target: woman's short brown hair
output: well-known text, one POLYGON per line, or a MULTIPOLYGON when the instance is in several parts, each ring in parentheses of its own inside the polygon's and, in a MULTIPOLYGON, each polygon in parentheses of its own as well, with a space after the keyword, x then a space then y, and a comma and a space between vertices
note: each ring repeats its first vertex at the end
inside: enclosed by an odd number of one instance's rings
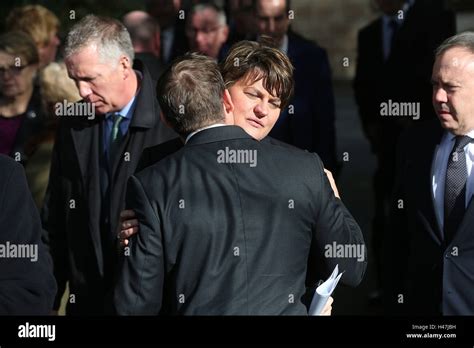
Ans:
POLYGON ((21 66, 28 64, 35 64, 39 62, 39 57, 36 45, 33 41, 30 36, 22 32, 12 31, 11 32, 7 32, 0 35, 0 51, 4 52, 15 57, 19 57, 21 60, 21 66))
POLYGON ((10 31, 12 30, 25 32, 32 37, 36 45, 40 47, 48 45, 53 34, 58 32, 60 23, 58 17, 52 12, 46 8, 40 5, 25 5, 25 6, 14 8, 9 14, 6 20, 6 29, 10 31))
POLYGON ((294 86, 293 73, 294 68, 289 59, 285 54, 270 44, 268 40, 260 42, 248 41, 244 40, 237 43, 232 46, 227 57, 221 64, 221 71, 227 89, 238 81, 244 79, 251 83, 263 79, 263 85, 266 90, 281 100, 281 110, 287 106, 292 95, 294 86))

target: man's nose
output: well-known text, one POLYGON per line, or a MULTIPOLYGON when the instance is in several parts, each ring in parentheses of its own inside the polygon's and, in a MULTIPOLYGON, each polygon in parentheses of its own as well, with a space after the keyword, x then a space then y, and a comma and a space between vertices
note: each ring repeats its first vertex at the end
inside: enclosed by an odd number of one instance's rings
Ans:
POLYGON ((197 44, 199 44, 196 46, 202 45, 205 40, 205 34, 201 31, 197 31, 195 38, 197 44))
POLYGON ((78 84, 78 89, 79 93, 82 98, 87 98, 91 93, 92 95, 92 91, 87 83, 83 81, 80 81, 78 84))
POLYGON ((269 33, 274 33, 276 28, 275 22, 274 19, 270 19, 268 23, 268 27, 269 33))
POLYGON ((443 102, 447 102, 447 95, 444 89, 438 87, 433 90, 433 99, 437 102, 441 103, 443 102))

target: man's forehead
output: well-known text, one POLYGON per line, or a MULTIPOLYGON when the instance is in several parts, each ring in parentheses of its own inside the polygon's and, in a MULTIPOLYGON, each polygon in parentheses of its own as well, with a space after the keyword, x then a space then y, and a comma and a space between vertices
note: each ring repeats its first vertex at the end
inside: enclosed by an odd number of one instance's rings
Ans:
POLYGON ((447 50, 439 56, 436 60, 437 65, 442 69, 445 68, 460 68, 458 69, 472 68, 474 64, 474 53, 466 48, 460 47, 455 47, 447 50))
POLYGON ((210 8, 206 8, 196 12, 192 15, 192 19, 194 22, 198 21, 203 23, 206 24, 215 24, 217 21, 217 13, 214 9, 210 8))
POLYGON ((258 13, 263 14, 271 14, 280 13, 286 9, 286 1, 284 0, 257 0, 257 4, 256 8, 258 13))

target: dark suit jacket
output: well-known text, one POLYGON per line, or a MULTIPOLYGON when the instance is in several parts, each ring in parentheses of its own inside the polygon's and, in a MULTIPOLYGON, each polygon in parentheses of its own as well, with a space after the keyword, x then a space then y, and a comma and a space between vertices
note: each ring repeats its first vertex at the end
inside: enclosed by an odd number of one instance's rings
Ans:
POLYGON ((0 259, 0 315, 47 315, 51 313, 54 298, 57 289, 53 274, 52 263, 47 250, 41 241, 41 221, 27 184, 23 168, 13 160, 0 154, 0 227, 1 225, 0 241, 3 251, 10 246, 31 245, 37 248, 37 255, 31 254, 32 258, 17 258, 9 257, 0 259))
POLYGON ((472 233, 474 221, 474 205, 471 200, 462 222, 451 243, 446 245, 443 234, 436 220, 434 201, 432 192, 431 169, 435 150, 442 137, 443 131, 438 120, 433 120, 424 125, 412 129, 402 135, 400 139, 397 160, 397 169, 391 222, 392 230, 387 239, 386 254, 387 258, 385 272, 388 278, 386 283, 390 292, 389 300, 394 307, 392 311, 420 315, 442 314, 447 315, 474 315, 474 238, 472 233), (403 295, 403 304, 397 303, 399 294, 403 295), (403 203, 403 209, 399 207, 400 199, 403 203))
POLYGON ((325 168, 335 172, 336 163, 335 109, 330 66, 326 51, 314 43, 290 31, 288 35, 288 56, 295 67, 294 74, 295 87, 294 94, 289 107, 282 111, 280 117, 270 133, 271 137, 318 154, 324 163, 325 168), (294 114, 289 114, 290 110, 294 114), (288 109, 292 106, 293 110, 288 109))
MULTIPOLYGON (((124 258, 115 292, 115 303, 118 314, 124 315, 137 314, 155 315, 159 313, 166 314, 209 315, 308 314, 301 298, 304 294, 308 259, 312 248, 324 254, 325 246, 334 243, 364 244, 362 234, 357 224, 339 199, 335 198, 318 156, 287 145, 280 145, 267 141, 257 142, 239 127, 228 126, 204 130, 194 135, 182 149, 132 177, 127 190, 127 208, 134 210, 140 223, 140 232, 130 239, 130 255, 124 258), (227 148, 252 151, 256 151, 257 161, 253 168, 248 164, 219 163, 219 151, 227 148)), ((366 261, 360 262, 353 258, 333 258, 327 257, 325 267, 327 276, 337 264, 344 272, 341 282, 354 286, 360 283, 366 267, 366 261)))
POLYGON ((378 124, 382 122, 390 123, 389 127, 396 127, 401 120, 408 124, 408 117, 380 117, 381 103, 390 100, 397 102, 421 102, 421 120, 436 118, 432 107, 431 98, 432 89, 430 84, 435 50, 444 40, 456 33, 454 14, 437 5, 438 0, 417 0, 405 15, 405 19, 396 36, 393 48, 387 60, 384 60, 383 51, 382 18, 379 18, 360 30, 358 37, 357 66, 354 87, 355 96, 363 126, 366 127, 370 124, 378 124))
POLYGON ((161 75, 164 70, 163 66, 159 58, 158 58, 153 54, 149 52, 142 52, 138 53, 135 53, 135 58, 143 62, 149 72, 152 79, 157 81, 161 75))
POLYGON ((28 148, 33 137, 41 133, 45 128, 45 115, 42 111, 41 100, 41 94, 38 86, 35 86, 33 93, 28 105, 27 109, 24 114, 24 118, 18 130, 12 150, 9 156, 26 166, 29 157, 28 148))
POLYGON ((110 182, 111 192, 109 209, 110 223, 110 230, 101 230, 101 211, 102 201, 99 164, 101 145, 103 115, 98 115, 93 121, 83 117, 72 117, 61 119, 53 154, 50 178, 43 210, 43 222, 55 267, 55 274, 59 287, 55 307, 59 306, 66 282, 69 281, 70 292, 75 295, 75 303, 68 303, 68 314, 103 314, 104 295, 110 290, 113 282, 112 274, 103 271, 111 260, 103 255, 105 250, 115 256, 116 246, 116 232, 120 210, 124 209, 126 181, 134 173, 143 149, 175 137, 177 135, 162 124, 159 118, 159 108, 155 94, 155 83, 144 66, 138 60, 135 67, 144 74, 134 113, 129 129, 123 140, 119 152, 124 155, 119 157, 114 161, 110 182))

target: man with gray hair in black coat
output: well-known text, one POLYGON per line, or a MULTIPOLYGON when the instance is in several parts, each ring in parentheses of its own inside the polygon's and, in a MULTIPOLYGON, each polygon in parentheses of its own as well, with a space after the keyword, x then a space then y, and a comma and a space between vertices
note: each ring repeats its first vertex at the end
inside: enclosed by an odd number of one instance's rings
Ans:
POLYGON ((71 28, 66 40, 64 55, 69 76, 75 81, 83 101, 68 106, 67 111, 56 116, 61 116, 52 159, 51 173, 43 213, 43 222, 49 247, 54 261, 54 270, 59 289, 54 306, 57 310, 67 282, 70 290, 67 313, 82 315, 100 315, 106 313, 107 295, 111 290, 116 253, 116 227, 120 211, 124 208, 125 186, 129 176, 134 173, 143 149, 171 139, 176 135, 161 123, 155 93, 155 84, 145 66, 138 60, 133 65, 134 53, 130 36, 123 24, 114 19, 87 15, 71 28))

